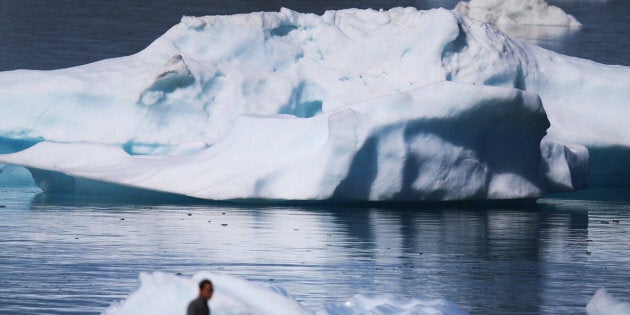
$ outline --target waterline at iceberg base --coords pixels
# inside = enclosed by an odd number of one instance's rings
[[[186,17],[144,50],[133,55],[55,71],[18,70],[0,73],[0,115],[10,118],[0,128],[3,150],[0,162],[34,168],[44,189],[75,191],[46,176],[52,172],[80,179],[212,200],[327,200],[378,201],[535,199],[551,192],[579,190],[587,185],[589,164],[587,148],[611,148],[613,155],[630,146],[624,118],[630,109],[624,103],[630,95],[628,67],[608,66],[547,51],[509,38],[495,28],[445,9],[421,11],[411,8],[396,8],[386,11],[347,9],[319,15],[298,13],[290,10],[223,16]],[[614,174],[615,165],[589,165],[600,174]]]
[[[432,201],[534,199],[550,192],[572,191],[587,186],[588,152],[583,146],[567,145],[543,138],[548,123],[538,97],[513,89],[465,85],[443,82],[407,93],[354,105],[341,111],[326,113],[310,118],[299,118],[284,116],[241,116],[225,139],[207,149],[182,156],[154,156],[130,155],[121,148],[105,144],[41,142],[28,149],[0,157],[3,162],[27,167],[38,185],[47,193],[67,193],[148,197],[151,191],[211,200],[336,201]],[[442,107],[427,111],[422,105],[439,101]],[[434,89],[448,95],[459,95],[450,101],[435,94]],[[520,122],[511,117],[523,118]]]
[[[244,200],[251,199],[296,200],[400,201],[431,200],[534,199],[552,191],[569,191],[586,186],[588,154],[584,147],[568,146],[542,139],[549,124],[539,99],[536,95],[515,89],[446,82],[440,82],[403,93],[394,94],[324,112],[309,118],[299,118],[286,115],[246,115],[239,117],[226,137],[205,150],[181,156],[133,156],[112,145],[42,142],[20,152],[1,156],[0,161],[36,169],[35,179],[45,191],[73,192],[76,187],[62,187],[68,184],[45,174],[42,170],[54,171],[75,177],[211,200]]]

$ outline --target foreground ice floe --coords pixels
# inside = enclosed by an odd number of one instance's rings
[[[104,315],[178,314],[184,312],[188,302],[198,295],[197,283],[203,279],[209,279],[213,282],[215,290],[214,295],[209,304],[213,314],[310,314],[327,315],[372,314],[464,315],[468,313],[450,301],[443,299],[415,299],[401,298],[389,295],[369,296],[359,294],[342,303],[326,305],[320,309],[308,309],[295,300],[283,289],[277,286],[267,286],[232,276],[205,272],[200,272],[189,278],[158,272],[153,273],[141,273],[140,278],[140,287],[123,301],[114,304],[104,311]],[[587,315],[630,315],[630,303],[620,302],[603,289],[599,289],[592,297],[586,306]]]
[[[0,117],[6,117],[0,127],[0,141],[5,151],[18,151],[33,143],[49,140],[20,154],[0,157],[3,162],[131,186],[214,199],[262,198],[267,199],[324,199],[334,197],[366,200],[428,200],[534,198],[551,191],[576,189],[585,186],[588,156],[584,147],[622,149],[630,146],[630,129],[625,126],[630,110],[630,71],[627,67],[603,65],[558,54],[508,38],[495,28],[443,9],[421,11],[411,8],[395,8],[388,11],[356,10],[327,11],[324,15],[302,14],[285,9],[275,13],[256,13],[227,16],[186,17],[139,54],[56,71],[13,71],[0,73]],[[532,93],[539,95],[544,109],[526,110],[540,105]],[[113,155],[112,159],[103,159],[96,151]],[[41,182],[55,182],[41,172]],[[552,126],[541,123],[545,114]],[[513,102],[501,95],[516,95]],[[548,126],[548,135],[540,141]]]
[[[281,287],[269,287],[232,276],[201,272],[190,278],[185,278],[158,272],[152,274],[144,273],[140,275],[141,287],[122,302],[113,305],[103,313],[107,315],[176,314],[181,314],[185,312],[188,302],[198,295],[197,283],[202,279],[209,279],[214,283],[215,292],[209,304],[212,314],[232,314],[237,315],[254,314],[258,315],[273,314],[317,314],[321,315],[364,314],[375,314],[462,315],[467,313],[449,301],[442,299],[427,300],[413,299],[403,299],[390,296],[373,296],[357,295],[343,304],[332,304],[318,310],[309,310],[289,296]]]
[[[577,27],[582,25],[574,17],[566,13],[557,6],[550,5],[544,0],[472,0],[468,2],[461,1],[457,4],[454,10],[479,21],[500,25],[505,24],[536,25]]]
[[[593,296],[588,303],[586,308],[588,315],[607,315],[611,314],[622,315],[630,315],[630,303],[624,302],[619,301],[612,296],[604,289],[600,287]]]

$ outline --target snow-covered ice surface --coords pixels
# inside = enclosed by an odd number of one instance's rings
[[[12,71],[0,73],[0,115],[7,118],[0,127],[0,140],[6,148],[47,140],[22,153],[0,156],[0,161],[108,182],[211,199],[276,199],[443,200],[535,198],[549,192],[582,188],[586,183],[588,152],[582,147],[615,148],[630,146],[630,130],[625,126],[630,96],[630,71],[627,67],[603,65],[558,54],[511,39],[493,27],[444,9],[421,11],[411,8],[397,8],[385,11],[351,9],[327,12],[323,15],[302,14],[286,9],[273,13],[256,13],[225,16],[187,17],[138,54],[55,71]],[[548,126],[548,135],[541,141]]]
[[[534,25],[559,26],[578,27],[582,25],[574,17],[566,13],[560,8],[554,5],[550,5],[544,0],[472,0],[468,2],[461,1],[457,4],[454,10],[482,22],[500,25],[505,24]]]
[[[263,315],[268,314],[316,314],[320,315],[333,314],[375,314],[462,315],[467,313],[449,301],[442,299],[425,300],[413,299],[402,299],[391,296],[374,296],[358,295],[339,305],[331,305],[319,310],[310,310],[305,308],[291,297],[281,287],[268,287],[236,277],[226,275],[203,272],[198,273],[190,279],[163,273],[157,272],[152,274],[144,273],[140,276],[141,284],[140,288],[121,303],[113,305],[103,313],[107,315],[172,314],[184,313],[189,301],[198,296],[198,288],[197,283],[203,279],[210,279],[213,283],[215,291],[213,296],[209,303],[212,314],[232,314],[236,315],[257,314]]]

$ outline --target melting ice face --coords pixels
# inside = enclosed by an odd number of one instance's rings
[[[587,151],[581,146],[568,147],[552,141],[540,142],[549,124],[537,95],[513,89],[442,82],[407,92],[387,96],[325,112],[310,118],[299,118],[288,116],[241,116],[226,137],[206,150],[183,156],[130,156],[120,148],[98,144],[65,144],[44,142],[20,152],[3,156],[1,161],[37,169],[33,174],[42,187],[51,191],[63,190],[69,182],[54,180],[50,173],[38,170],[56,171],[78,177],[213,200],[265,199],[278,200],[350,200],[355,201],[503,199],[537,198],[548,191],[572,190],[586,185]]]
[[[56,71],[13,71],[0,74],[0,115],[10,117],[0,128],[4,151],[19,151],[25,144],[48,140],[20,153],[1,156],[0,161],[43,170],[38,178],[45,188],[58,184],[47,170],[70,176],[209,199],[360,200],[445,200],[535,198],[548,192],[579,189],[586,184],[588,154],[582,145],[605,147],[630,145],[630,131],[625,126],[630,71],[624,67],[607,66],[555,54],[508,38],[489,25],[481,24],[447,10],[418,11],[412,8],[396,8],[388,11],[356,10],[327,11],[324,15],[302,14],[285,9],[275,13],[256,13],[227,16],[187,17],[143,51],[134,55]],[[65,189],[78,190],[78,179],[71,184]]]

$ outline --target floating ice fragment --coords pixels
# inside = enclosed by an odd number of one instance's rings
[[[464,14],[472,18],[486,23],[490,23],[499,25],[504,24],[536,25],[577,27],[582,25],[574,17],[566,13],[557,6],[550,5],[544,0],[472,0],[468,2],[460,1],[456,6],[454,11]]]
[[[599,288],[587,304],[586,309],[588,315],[630,315],[630,303],[624,302],[619,301],[607,292],[604,288]]]
[[[165,63],[164,67],[150,82],[140,95],[138,103],[144,105],[153,105],[164,99],[168,93],[170,93],[180,88],[186,87],[192,84],[195,80],[182,56],[178,54],[172,57]]]
[[[164,273],[157,272],[152,274],[144,273],[140,275],[141,286],[123,301],[112,305],[103,313],[107,315],[175,314],[184,313],[188,303],[199,293],[197,283],[202,279],[210,279],[214,286],[214,294],[209,303],[212,314],[234,314],[242,315],[289,314],[293,315],[306,314],[331,315],[360,314],[376,314],[463,315],[468,314],[451,302],[444,299],[425,300],[415,299],[404,299],[391,296],[370,296],[358,295],[341,305],[331,305],[319,310],[309,310],[293,299],[283,288],[276,286],[267,286],[235,277],[226,275],[204,272],[197,273],[191,279]]]

